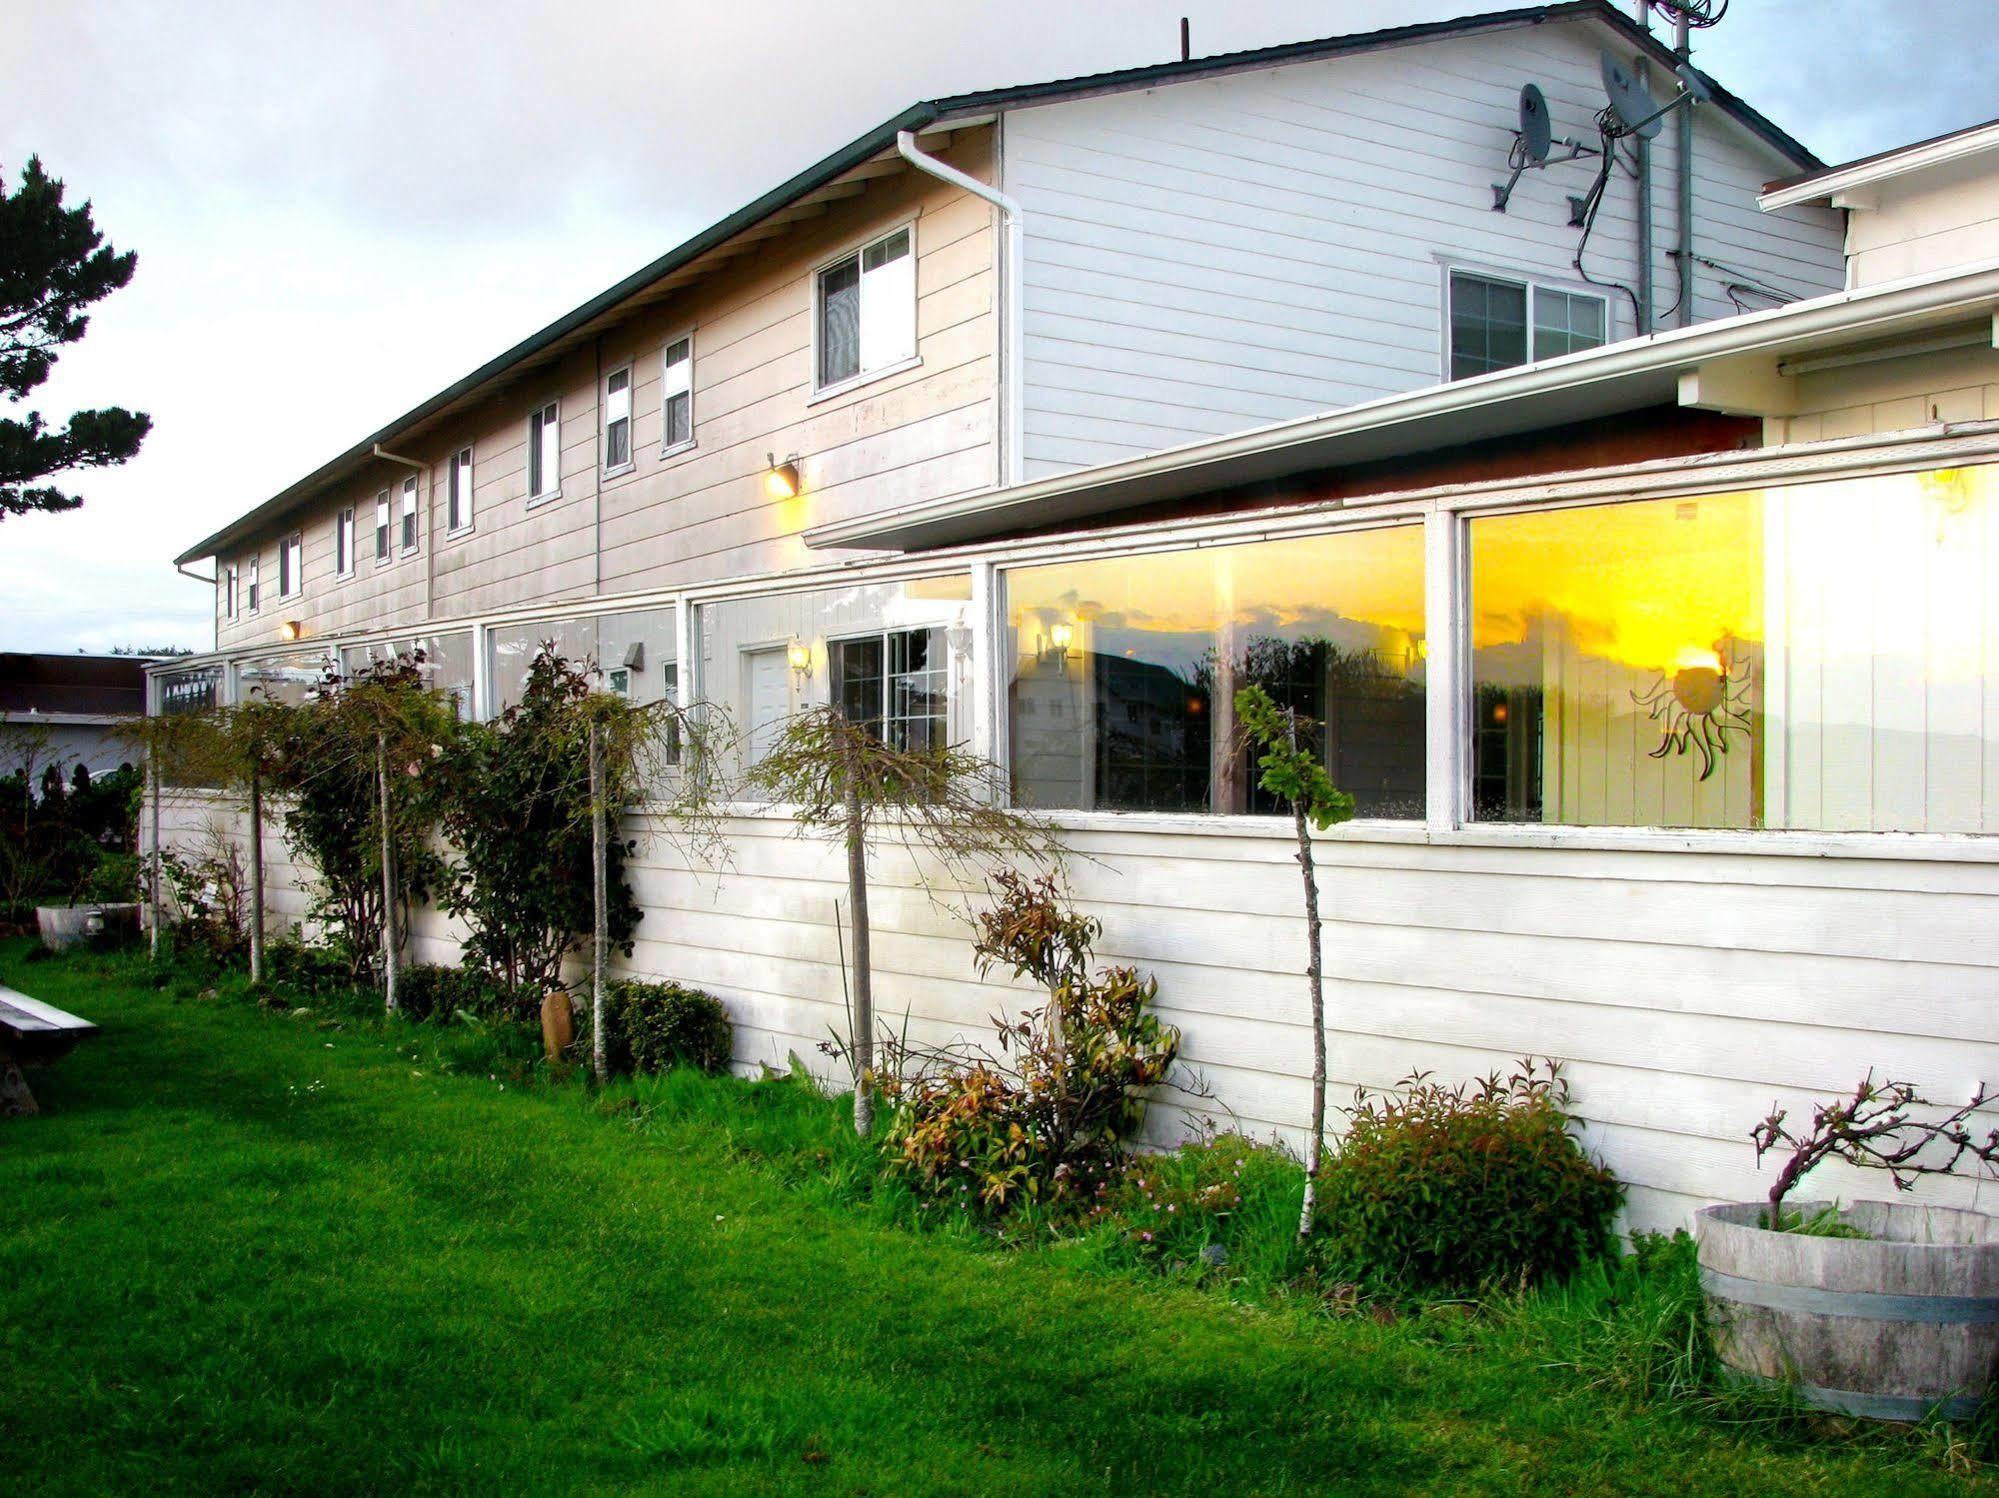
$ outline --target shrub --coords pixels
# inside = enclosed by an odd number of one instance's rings
[[[1569,1092],[1556,1064],[1529,1059],[1509,1078],[1494,1074],[1472,1084],[1449,1088],[1417,1074],[1405,1080],[1403,1094],[1358,1092],[1346,1136],[1320,1181],[1320,1218],[1331,1239],[1328,1249],[1365,1277],[1416,1290],[1468,1290],[1484,1285],[1528,1285],[1566,1277],[1584,1260],[1606,1251],[1622,1189],[1607,1169],[1587,1156],[1570,1132]]]
[[[875,1080],[891,1113],[884,1141],[888,1172],[932,1200],[997,1215],[1026,1204],[1088,1212],[1113,1177],[1142,1121],[1146,1096],[1166,1078],[1178,1053],[1179,1033],[1150,1013],[1157,985],[1125,967],[1088,971],[1096,925],[1061,909],[1051,881],[998,880],[999,906],[980,918],[980,965],[1004,964],[1050,983],[1049,1003],[1013,1022],[997,1021],[1001,1057],[962,1047],[924,1057],[897,1043],[885,1047],[886,1073]]]
[[[1296,1239],[1295,1228],[1303,1190],[1303,1172],[1297,1160],[1281,1149],[1230,1132],[1188,1142],[1172,1152],[1134,1160],[1107,1195],[1099,1214],[1117,1222],[1124,1240],[1142,1261],[1225,1272],[1230,1277],[1268,1284],[1284,1282],[1298,1272],[1303,1252]]]
[[[525,985],[510,987],[481,968],[417,963],[398,973],[398,1007],[404,1018],[417,1022],[448,1022],[463,1014],[483,1021],[538,1028],[542,991]]]
[[[622,1074],[654,1074],[680,1064],[711,1073],[726,1071],[733,1052],[733,1030],[722,1003],[709,994],[675,984],[623,980],[606,986],[606,1039],[611,1071]]]
[[[304,995],[321,995],[352,987],[351,966],[344,953],[334,947],[309,945],[293,932],[267,940],[264,953],[265,973],[270,983]]]

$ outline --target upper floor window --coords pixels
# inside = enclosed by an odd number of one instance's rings
[[[891,632],[829,642],[828,651],[833,706],[850,721],[865,726],[886,743],[898,749],[920,753],[944,746],[947,737],[948,683],[944,629],[928,628]]]
[[[281,541],[279,552],[279,581],[281,598],[291,598],[300,592],[302,587],[303,548],[302,535],[296,533]]]
[[[528,483],[530,503],[558,495],[560,486],[559,461],[559,411],[557,403],[551,402],[532,413],[528,420]]]
[[[246,604],[248,612],[253,614],[259,611],[260,605],[259,566],[259,557],[253,556],[247,560],[244,567],[245,593]]]
[[[1607,307],[1603,298],[1505,278],[1453,270],[1449,280],[1449,377],[1454,380],[1600,346],[1607,337]]]
[[[378,493],[375,506],[375,557],[378,566],[384,564],[391,559],[391,524],[389,494],[386,489]]]
[[[355,557],[355,512],[351,507],[338,512],[334,530],[336,575],[343,577],[351,575],[354,569]]]
[[[817,385],[823,389],[910,360],[916,353],[915,283],[912,228],[904,227],[819,270],[816,298]]]
[[[415,551],[418,541],[418,514],[419,484],[418,477],[414,474],[404,479],[401,490],[400,543],[402,551],[406,554]]]
[[[234,619],[238,612],[239,569],[232,564],[224,570],[222,583],[224,614],[226,618]]]
[[[455,534],[470,530],[473,522],[472,494],[473,476],[473,449],[468,446],[455,453],[450,462],[447,489],[447,528],[449,533]]]
[[[694,437],[692,406],[692,338],[689,334],[666,344],[662,356],[662,381],[663,451],[672,451],[691,445]]]
[[[606,379],[604,410],[604,465],[607,470],[619,470],[632,466],[631,418],[632,413],[631,370],[629,366],[612,372]]]

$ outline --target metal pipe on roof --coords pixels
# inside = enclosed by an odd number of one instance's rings
[[[1003,364],[1002,377],[1006,394],[1004,417],[1004,484],[1009,487],[1021,483],[1024,475],[1024,320],[1021,302],[1024,279],[1024,231],[1021,205],[1013,197],[918,149],[913,131],[899,130],[896,139],[897,152],[916,169],[983,199],[1001,212],[1004,231],[1002,319]]]
[[[1699,101],[1690,84],[1682,83],[1689,96],[1677,113],[1676,128],[1678,163],[1678,247],[1682,277],[1682,292],[1675,315],[1680,328],[1690,326],[1694,319],[1694,228],[1693,163],[1695,138],[1694,113]],[[1685,80],[1691,78],[1690,28],[1687,10],[1675,10],[1675,50]]]

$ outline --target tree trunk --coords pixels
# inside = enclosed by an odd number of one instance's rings
[[[589,764],[592,834],[593,908],[592,979],[592,1055],[594,1073],[599,1084],[609,1080],[606,1036],[605,953],[608,931],[607,892],[607,831],[604,798],[604,758],[600,726],[594,722],[590,725]]]
[[[864,1137],[872,1131],[873,1107],[870,1080],[874,1056],[870,941],[864,820],[859,781],[859,749],[850,747],[847,754],[846,796],[847,808],[846,840],[854,957],[854,1034],[852,1038],[852,1066],[855,1082],[855,1128]]]
[[[396,878],[391,813],[390,783],[385,737],[378,733],[377,744],[378,817],[380,822],[382,887],[381,935],[383,954],[385,1010],[392,1013],[398,1011],[398,947],[396,927]]]
[[[159,960],[163,914],[161,897],[162,881],[161,858],[161,794],[159,769],[155,752],[149,752],[147,765],[152,819],[152,853],[149,886],[150,924],[150,957],[155,962]]]
[[[253,763],[249,773],[248,792],[248,812],[250,828],[250,898],[251,918],[249,936],[250,977],[252,984],[262,983],[264,976],[265,906],[264,901],[263,818],[260,767]]]
[[[1311,1118],[1306,1167],[1307,1173],[1299,1226],[1300,1240],[1310,1236],[1315,1217],[1317,1177],[1322,1167],[1327,1069],[1321,935],[1316,875],[1306,808],[1302,801],[1293,801],[1294,827],[1298,844],[1298,858],[1303,880],[1308,933],[1308,975],[1313,1045]],[[1291,726],[1292,748],[1296,748],[1296,721]]]

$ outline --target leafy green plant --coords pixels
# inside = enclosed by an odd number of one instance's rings
[[[1144,1263],[1210,1272],[1268,1287],[1288,1281],[1304,1266],[1294,1230],[1304,1177],[1297,1160],[1280,1148],[1231,1132],[1191,1140],[1168,1153],[1133,1158],[1097,1213],[1116,1224],[1126,1247]]]
[[[626,980],[610,984],[606,1000],[607,1048],[609,1069],[616,1074],[654,1074],[678,1065],[691,1066],[710,1074],[727,1070],[733,1051],[733,1030],[723,1004],[712,995],[676,984]]]
[[[1307,970],[1313,1061],[1305,1188],[1297,1231],[1301,1240],[1310,1234],[1316,1214],[1315,1192],[1323,1158],[1327,1069],[1322,940],[1316,872],[1310,830],[1324,830],[1355,815],[1354,798],[1336,788],[1312,746],[1322,726],[1275,702],[1263,686],[1251,685],[1238,692],[1235,702],[1239,723],[1261,752],[1258,762],[1260,787],[1290,809],[1303,884],[1308,954]]]
[[[467,1014],[485,1022],[497,1022],[538,1030],[542,991],[530,985],[509,986],[484,968],[430,964],[415,964],[401,975],[400,1010],[407,1018],[419,1022],[447,1022]]]
[[[1511,1076],[1494,1075],[1451,1088],[1414,1073],[1399,1092],[1357,1092],[1346,1135],[1320,1179],[1319,1210],[1331,1253],[1346,1257],[1359,1273],[1382,1282],[1419,1290],[1470,1290],[1490,1284],[1526,1285],[1561,1279],[1586,1260],[1607,1250],[1623,1191],[1609,1170],[1588,1156],[1571,1133],[1570,1093],[1556,1062],[1526,1059]]]

